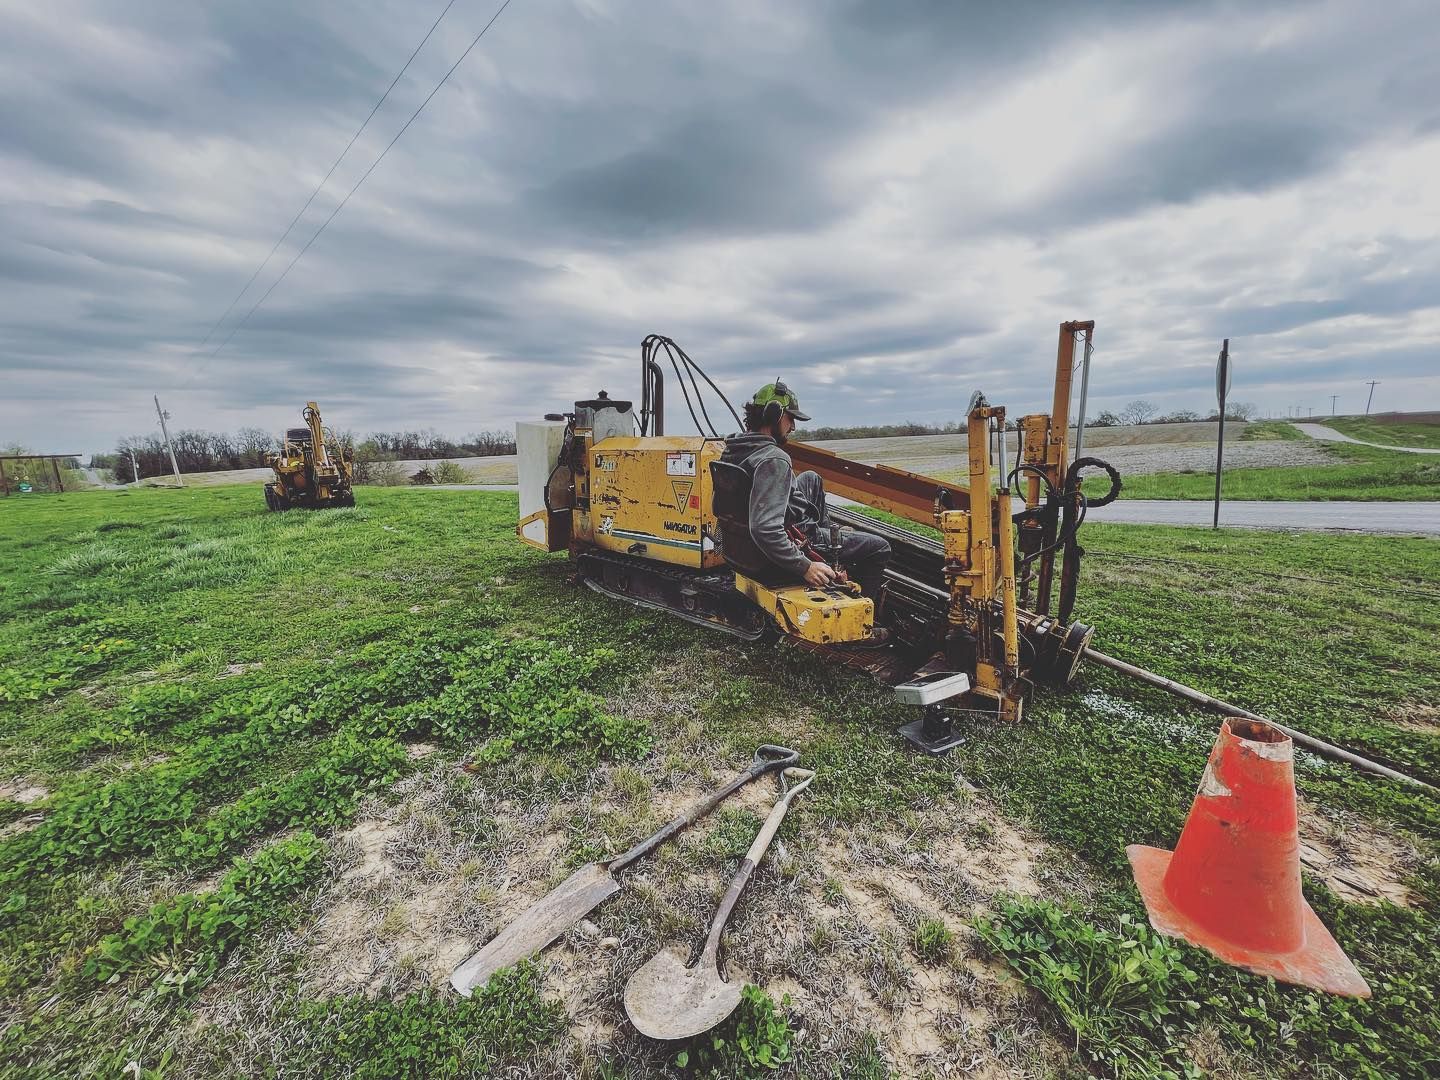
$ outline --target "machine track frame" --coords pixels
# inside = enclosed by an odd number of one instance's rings
[[[640,606],[669,613],[687,621],[749,641],[772,641],[780,635],[773,621],[735,588],[733,571],[722,569],[700,571],[590,548],[576,556],[575,580],[596,592]]]

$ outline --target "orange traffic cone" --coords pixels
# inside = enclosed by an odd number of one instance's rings
[[[1370,998],[1371,989],[1302,896],[1291,740],[1271,724],[1234,717],[1224,721],[1175,852],[1134,844],[1126,849],[1153,928],[1161,933],[1203,947],[1227,963],[1279,980],[1347,996]]]

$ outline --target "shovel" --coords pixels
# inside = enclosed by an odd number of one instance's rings
[[[766,744],[757,749],[749,768],[701,802],[622,854],[606,862],[586,864],[522,914],[452,973],[451,985],[466,998],[477,988],[482,988],[493,974],[540,951],[622,887],[615,874],[649,853],[704,816],[725,799],[758,776],[795,764],[799,757],[798,751]]]
[[[757,863],[762,859],[787,811],[790,800],[813,781],[814,771],[791,767],[782,774],[782,785],[788,778],[800,782],[786,789],[774,806],[742,862],[716,912],[702,954],[694,967],[687,967],[685,953],[673,948],[661,951],[632,975],[626,986],[624,1001],[628,1017],[639,1032],[653,1039],[671,1041],[693,1037],[713,1028],[729,1016],[740,1002],[742,985],[725,981],[718,970],[717,955],[722,933]]]

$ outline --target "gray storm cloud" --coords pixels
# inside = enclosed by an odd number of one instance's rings
[[[955,419],[976,387],[1022,411],[1044,406],[1057,324],[1068,317],[1097,319],[1096,408],[1144,396],[1167,408],[1208,408],[1218,338],[1232,337],[1236,397],[1282,413],[1293,403],[1360,409],[1366,379],[1382,379],[1377,408],[1440,408],[1440,97],[1433,74],[1440,19],[1432,4],[960,4],[938,2],[630,5],[598,0],[516,0],[323,235],[245,326],[233,329],[496,9],[494,1],[459,0],[284,246],[204,349],[202,342],[444,5],[427,3],[12,3],[0,15],[0,442],[95,452],[150,426],[155,392],[184,427],[282,426],[308,396],[326,402],[327,417],[350,429],[432,426],[453,433],[505,426],[601,388],[632,394],[639,340],[652,329],[675,336],[734,395],[783,374],[824,424]]]

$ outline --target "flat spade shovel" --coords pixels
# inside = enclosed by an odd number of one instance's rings
[[[514,921],[452,973],[451,985],[466,997],[485,985],[494,973],[531,956],[547,946],[607,898],[622,888],[615,874],[659,847],[749,782],[769,772],[792,765],[800,756],[796,750],[766,744],[757,749],[750,767],[726,785],[646,839],[612,860],[584,865]]]
[[[636,1029],[650,1038],[669,1041],[693,1037],[713,1028],[732,1013],[741,1000],[742,984],[725,982],[718,969],[717,956],[721,935],[756,865],[764,856],[787,811],[790,800],[813,781],[814,771],[791,767],[782,774],[782,781],[797,780],[777,801],[749,849],[716,912],[702,954],[694,967],[687,967],[687,954],[675,948],[664,950],[638,969],[627,983],[624,999],[626,1012]]]

